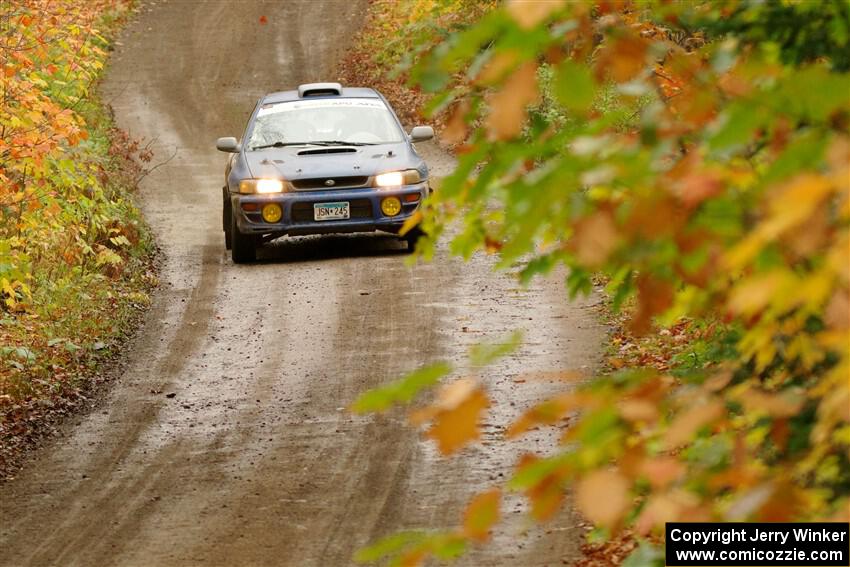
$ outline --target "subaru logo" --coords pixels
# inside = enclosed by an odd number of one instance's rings
[[[327,179],[324,184],[329,187],[335,185],[335,181],[332,179]]]

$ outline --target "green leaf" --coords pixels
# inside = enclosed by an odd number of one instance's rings
[[[760,103],[756,104],[742,103],[734,105],[725,112],[718,128],[709,139],[709,147],[713,150],[735,149],[752,141],[756,131],[773,119],[767,107]]]
[[[35,353],[30,349],[26,347],[16,347],[13,352],[20,359],[21,359],[26,363],[30,363],[35,362],[37,357]]]
[[[590,109],[594,101],[596,86],[595,82],[588,67],[577,63],[571,60],[566,60],[558,67],[554,83],[554,92],[559,103],[570,110],[583,113]]]
[[[565,452],[554,456],[541,459],[536,462],[521,469],[508,481],[507,488],[511,490],[524,490],[536,485],[544,478],[555,471],[570,464],[574,459],[574,453]]]
[[[429,536],[428,532],[420,531],[406,531],[391,535],[380,540],[376,543],[368,547],[358,550],[354,556],[354,560],[359,563],[365,563],[374,562],[388,556],[397,554],[411,546],[420,544],[426,540]]]
[[[438,534],[434,536],[431,542],[431,550],[435,557],[442,560],[449,560],[457,558],[466,551],[466,542],[463,538],[451,533],[446,534]]]
[[[485,366],[504,356],[513,352],[520,346],[522,339],[523,332],[518,330],[513,332],[505,342],[485,344],[485,343],[474,345],[470,348],[469,354],[470,363],[474,366]]]
[[[662,549],[646,543],[641,543],[639,547],[632,552],[625,560],[622,564],[622,567],[664,567],[664,553]]]
[[[409,403],[422,390],[434,385],[442,378],[452,372],[452,366],[445,362],[439,362],[434,364],[417,369],[400,379],[380,387],[368,391],[360,395],[352,405],[352,410],[357,413],[368,413],[384,411],[393,405]]]

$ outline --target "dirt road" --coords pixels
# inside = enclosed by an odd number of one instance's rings
[[[401,244],[388,237],[338,237],[284,241],[264,252],[258,264],[234,267],[224,250],[220,224],[220,194],[224,156],[213,149],[216,136],[238,135],[258,95],[310,81],[332,79],[334,64],[363,19],[364,0],[277,2],[161,0],[149,3],[121,37],[101,92],[115,109],[118,124],[134,135],[156,140],[157,159],[172,158],[142,182],[143,209],[165,252],[161,286],[145,326],[129,348],[128,361],[99,410],[71,422],[64,436],[39,452],[13,481],[0,485],[0,566],[349,566],[352,553],[366,543],[403,527],[449,527],[457,524],[467,496],[501,479],[521,448],[544,450],[551,440],[541,435],[514,447],[495,442],[505,424],[552,385],[513,382],[524,370],[593,365],[602,334],[588,303],[566,304],[560,282],[543,282],[524,292],[507,276],[492,277],[487,257],[465,265],[442,254],[434,263],[407,269]],[[490,389],[501,406],[486,422],[484,443],[447,462],[405,422],[403,412],[355,418],[345,409],[358,393],[422,364],[440,359],[462,362],[468,344],[504,336],[515,328],[527,328],[527,345],[488,372]],[[579,530],[568,512],[545,529],[526,530],[518,497],[507,504],[507,521],[488,548],[471,553],[461,565],[556,565],[576,557]],[[451,165],[434,147],[424,147],[439,174]]]

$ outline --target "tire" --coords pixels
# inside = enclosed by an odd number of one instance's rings
[[[223,206],[223,229],[225,240],[225,246],[226,250],[232,250],[232,225],[233,225],[231,205],[229,199],[225,199]]]
[[[419,239],[424,236],[424,232],[417,227],[412,229],[406,234],[402,237],[407,243],[408,248],[408,252],[413,252]]]
[[[256,261],[256,243],[254,238],[250,235],[246,235],[240,232],[236,223],[235,216],[231,214],[231,219],[230,230],[232,247],[231,252],[233,262],[238,264]]]

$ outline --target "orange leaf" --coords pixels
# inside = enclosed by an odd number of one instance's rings
[[[442,454],[451,454],[480,436],[478,425],[481,412],[489,406],[489,401],[483,390],[473,379],[465,378],[450,384],[441,389],[435,403],[413,414],[410,419],[415,423],[433,420],[433,425],[426,434],[436,441]]]
[[[658,413],[657,404],[649,400],[637,399],[625,399],[619,405],[619,411],[621,416],[625,419],[632,422],[654,422],[658,417]]]
[[[599,210],[577,222],[574,227],[575,234],[570,242],[570,246],[579,261],[590,269],[601,267],[616,248],[619,238],[619,234],[612,213],[607,210]]]
[[[489,100],[490,109],[485,124],[488,133],[488,137],[492,140],[507,140],[520,134],[527,115],[527,107],[538,100],[538,94],[536,74],[538,65],[530,60],[518,68]]]
[[[662,526],[667,522],[679,520],[681,516],[682,506],[675,498],[666,493],[651,495],[634,524],[638,533],[645,534],[649,532],[655,527]]]
[[[581,402],[579,395],[574,393],[570,393],[560,395],[545,401],[531,408],[517,420],[509,426],[506,435],[508,438],[515,437],[527,431],[537,425],[550,425],[556,423],[564,417],[569,412],[577,408]]]
[[[567,473],[566,469],[562,468],[554,471],[544,477],[525,492],[531,503],[530,515],[539,522],[544,521],[552,517],[559,508],[564,498],[565,493],[563,483]],[[529,454],[524,454],[516,468],[518,475],[523,470],[539,461],[539,457]]]
[[[724,412],[724,405],[719,400],[710,400],[703,403],[696,403],[685,411],[677,415],[669,427],[664,437],[663,446],[668,449],[676,448],[689,441],[699,429],[721,417]]]
[[[638,307],[629,325],[629,330],[636,335],[644,335],[650,330],[652,317],[665,311],[673,304],[674,292],[671,283],[665,280],[660,280],[648,274],[641,274],[637,279],[638,299]]]
[[[826,308],[825,317],[825,321],[828,326],[835,329],[846,330],[850,327],[850,293],[840,290],[836,290],[829,302]]]
[[[629,484],[625,477],[618,472],[611,470],[596,470],[580,480],[577,487],[577,505],[581,512],[595,524],[607,527],[614,527],[620,520],[630,504],[629,493]]]
[[[399,558],[398,563],[401,567],[419,567],[428,556],[427,550],[420,548],[416,548],[406,553],[401,557]]]
[[[516,21],[520,28],[525,29],[531,29],[551,15],[561,9],[564,3],[563,1],[553,0],[509,0],[506,6],[507,13]]]
[[[677,187],[679,195],[684,205],[689,208],[693,208],[709,198],[717,194],[723,190],[723,182],[718,174],[713,172],[703,172],[690,175],[681,180],[679,186]]]
[[[499,520],[500,514],[499,510],[501,497],[501,491],[497,488],[492,489],[477,495],[471,500],[465,511],[463,532],[465,536],[476,541],[486,541],[489,537],[489,529]]]
[[[489,86],[494,85],[505,78],[517,65],[519,60],[519,53],[515,50],[505,50],[498,53],[488,60],[476,78],[476,82]]]
[[[466,99],[456,105],[442,133],[442,139],[448,144],[453,145],[461,143],[465,141],[468,133],[468,128],[465,117],[470,108],[470,104]]]
[[[624,28],[619,28],[622,33],[619,37],[609,39],[603,47],[598,58],[596,68],[597,78],[602,81],[607,73],[617,82],[626,82],[636,77],[646,66],[647,41],[631,31]]]
[[[667,456],[661,456],[643,461],[640,466],[640,471],[648,480],[651,485],[656,489],[663,488],[682,477],[686,471],[686,466],[673,457]]]

